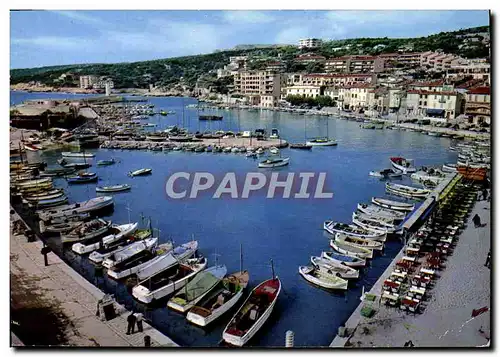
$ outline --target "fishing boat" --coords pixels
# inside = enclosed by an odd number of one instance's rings
[[[206,267],[207,260],[205,259],[194,265],[189,265],[185,263],[180,263],[166,268],[160,271],[144,280],[140,281],[132,290],[132,295],[138,300],[146,304],[151,303],[173,293],[181,288],[191,280],[195,275]]]
[[[150,251],[155,248],[158,244],[158,238],[148,238],[141,241],[135,242],[116,251],[111,255],[106,258],[101,264],[108,269],[121,262],[127,261],[135,256],[140,254],[146,250]]]
[[[373,258],[373,250],[357,246],[350,243],[338,241],[334,239],[330,239],[330,246],[339,253],[364,259],[369,259]]]
[[[62,152],[62,156],[64,157],[77,158],[91,158],[95,157],[95,155],[91,153],[85,152]]]
[[[269,147],[269,153],[273,155],[278,155],[280,154],[280,150],[279,149],[275,147],[271,147],[270,149]]]
[[[69,169],[75,169],[73,170],[79,169],[83,169],[91,167],[91,164],[89,163],[70,163],[68,162],[63,158],[56,161],[64,168]]]
[[[411,212],[415,208],[415,204],[411,203],[406,203],[398,201],[391,200],[383,198],[376,197],[372,197],[372,203],[384,208],[399,211]]]
[[[50,168],[40,172],[40,177],[56,177],[70,175],[76,172],[74,168]]]
[[[426,198],[430,194],[431,190],[427,189],[424,189],[408,186],[398,184],[394,184],[387,182],[385,186],[387,192],[398,195],[408,198],[417,199],[421,199]]]
[[[391,156],[390,161],[393,167],[398,170],[403,172],[403,174],[406,174],[416,172],[416,169],[414,165],[414,161],[411,159],[407,159],[400,157],[392,157]]]
[[[61,243],[72,243],[84,241],[104,235],[109,229],[111,225],[111,221],[106,221],[102,219],[97,219],[87,222],[71,231],[65,234],[61,234]]]
[[[62,205],[68,202],[68,197],[65,195],[59,197],[47,199],[41,199],[37,201],[33,202],[29,203],[37,208],[42,208],[55,207],[61,205]]]
[[[354,245],[360,247],[373,250],[383,250],[384,247],[384,243],[379,241],[372,240],[368,240],[356,237],[346,235],[339,233],[338,232],[335,236],[335,240],[338,242],[349,243]]]
[[[227,273],[227,268],[223,265],[219,265],[208,268],[205,270],[200,272],[180,290],[168,301],[167,306],[177,311],[184,313],[191,309],[194,306],[207,294],[214,289]]]
[[[222,337],[225,342],[234,346],[242,346],[246,344],[264,324],[269,317],[274,307],[281,290],[281,282],[278,277],[274,277],[261,283],[257,287],[253,289],[249,296],[244,303],[232,318],[224,330]]]
[[[40,232],[44,234],[63,233],[69,232],[70,231],[76,228],[84,223],[83,221],[69,221],[71,222],[52,223],[54,224],[47,225],[41,225]]]
[[[370,176],[384,178],[401,178],[403,174],[403,172],[399,170],[391,169],[393,168],[387,168],[389,169],[385,169],[378,171],[370,171],[369,174]]]
[[[299,266],[299,274],[305,279],[311,283],[320,287],[333,290],[347,290],[348,286],[348,281],[339,277],[332,273],[328,273],[328,271],[323,271],[316,267],[311,265],[312,266]]]
[[[36,211],[38,217],[44,221],[47,221],[56,218],[61,218],[75,215],[85,213],[92,213],[103,209],[111,206],[114,204],[113,197],[109,196],[101,196],[89,200],[74,204],[61,206],[54,209],[48,209],[40,210]]]
[[[50,178],[40,178],[42,179],[26,180],[19,182],[13,182],[14,185],[20,189],[38,187],[48,187],[52,185],[52,179]]]
[[[355,279],[359,278],[359,271],[353,268],[345,266],[339,262],[332,260],[315,256],[310,256],[311,263],[321,271],[325,271],[329,273],[333,273],[336,276],[340,277],[344,279]]]
[[[382,219],[366,215],[362,213],[353,212],[352,217],[353,223],[358,226],[369,231],[377,232],[381,232],[379,231],[390,233],[394,233],[396,228],[394,224]]]
[[[65,194],[63,190],[59,190],[55,189],[57,190],[52,190],[37,194],[29,195],[23,195],[23,199],[31,203],[35,203],[42,200],[46,200],[53,199],[64,196]]]
[[[181,246],[175,247],[172,251],[172,243],[168,241],[168,243],[160,245],[151,251],[147,250],[142,252],[123,262],[117,263],[114,266],[107,270],[109,276],[114,279],[121,279],[136,274],[139,280],[143,280],[156,272],[165,268],[165,267],[172,266],[181,262],[185,262],[190,265],[200,264],[201,258],[188,259],[194,254],[195,249],[185,248],[187,244],[192,243],[192,241]]]
[[[321,253],[321,257],[330,260],[339,262],[339,263],[349,267],[358,268],[366,266],[366,260],[355,256],[351,256],[342,254],[335,252],[331,251],[329,252],[323,252]]]
[[[138,176],[147,175],[152,173],[152,169],[150,168],[145,168],[141,169],[129,172],[129,176],[133,177]]]
[[[311,150],[313,146],[306,143],[291,143],[290,146],[290,148],[294,149]]]
[[[412,174],[411,174],[410,178],[419,182],[426,182],[430,181],[437,185],[438,184],[446,178],[445,174],[441,172],[431,168],[426,171],[418,171]]]
[[[82,173],[84,174],[80,174],[73,176],[67,177],[67,180],[68,184],[76,184],[93,182],[97,182],[98,178],[98,176],[94,173]]]
[[[120,184],[118,185],[108,186],[96,187],[96,192],[103,193],[109,193],[118,192],[127,191],[131,189],[131,185],[125,184]]]
[[[195,305],[191,309],[186,316],[187,320],[196,325],[204,327],[216,320],[238,303],[238,302],[243,296],[244,291],[248,284],[249,278],[249,274],[247,270],[234,273],[226,277],[208,294]]]
[[[379,206],[372,204],[357,203],[357,210],[367,215],[377,218],[391,219],[394,221],[401,221],[405,218],[406,214],[405,212],[391,210],[385,209]]]
[[[116,242],[125,242],[125,238],[131,234],[137,229],[138,223],[128,223],[130,224],[118,225],[112,225],[110,228],[108,233],[111,233],[98,241],[85,245],[81,243],[77,243],[73,244],[72,249],[74,252],[81,255],[93,252],[96,250],[104,250],[111,245]],[[96,258],[97,260],[97,255],[94,255]],[[92,260],[96,263],[98,261]],[[99,262],[103,261],[101,259]]]
[[[285,166],[289,164],[289,158],[269,158],[265,160],[260,162],[259,161],[258,167],[261,168],[272,168]]]
[[[116,163],[116,162],[113,157],[113,159],[107,160],[99,160],[97,163],[98,166],[103,166],[112,165]]]
[[[386,232],[373,232],[354,226],[348,225],[343,223],[335,222],[330,220],[324,221],[324,229],[329,233],[333,235],[337,233],[341,233],[346,235],[372,240],[386,240]]]
[[[315,146],[335,146],[338,144],[335,140],[331,140],[327,138],[317,138],[313,139],[306,141],[306,145]]]

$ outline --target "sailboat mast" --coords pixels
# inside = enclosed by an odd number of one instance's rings
[[[240,242],[240,272],[244,271],[243,270],[243,258],[242,249],[242,245]]]

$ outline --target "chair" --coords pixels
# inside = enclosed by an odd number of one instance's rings
[[[258,313],[256,309],[254,309],[250,311],[249,318],[250,320],[255,321],[257,320]]]

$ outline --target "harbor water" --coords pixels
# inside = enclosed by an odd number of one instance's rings
[[[283,139],[289,142],[304,142],[304,138],[328,135],[338,141],[338,147],[315,147],[310,151],[283,149],[281,154],[290,158],[290,165],[276,171],[283,173],[326,172],[326,190],[334,193],[332,199],[268,199],[263,195],[252,195],[247,199],[214,199],[209,195],[200,194],[196,199],[173,200],[165,194],[166,179],[174,172],[209,172],[219,177],[230,171],[240,176],[250,172],[270,172],[257,168],[258,160],[247,158],[243,154],[131,151],[100,149],[94,151],[93,166],[88,170],[99,174],[99,183],[68,186],[64,179],[55,178],[55,185],[66,190],[71,202],[79,202],[96,196],[95,187],[126,183],[132,186],[131,192],[114,194],[115,206],[109,219],[118,224],[134,221],[151,217],[153,228],[159,229],[160,243],[172,239],[178,245],[194,238],[199,241],[200,253],[208,258],[211,266],[217,261],[226,265],[229,273],[240,270],[240,243],[243,248],[243,267],[250,272],[250,289],[271,276],[270,258],[274,261],[275,272],[282,281],[282,293],[269,320],[251,342],[250,346],[284,346],[286,330],[294,331],[294,346],[328,346],[338,330],[358,305],[362,287],[368,291],[401,248],[401,243],[395,240],[388,241],[382,254],[377,254],[358,280],[351,283],[346,293],[333,293],[311,286],[298,273],[299,265],[310,265],[310,256],[329,250],[329,236],[321,229],[326,219],[349,223],[358,202],[370,202],[372,196],[385,196],[384,181],[368,176],[369,171],[390,167],[389,156],[400,156],[414,159],[417,167],[439,165],[456,160],[456,154],[448,150],[450,139],[430,136],[415,132],[361,129],[359,123],[335,118],[267,111],[229,110],[210,110],[182,109],[186,105],[196,103],[193,98],[147,98],[154,105],[156,110],[176,111],[174,115],[150,117],[149,122],[157,124],[155,131],[173,125],[183,125],[193,131],[214,130],[218,129],[235,131],[278,128]],[[147,309],[132,298],[129,287],[106,277],[97,283],[104,290],[115,295],[116,299],[127,307],[141,310],[154,326],[182,346],[215,346],[220,341],[223,330],[234,310],[205,330],[189,324],[183,315],[168,309],[165,300]],[[94,282],[94,267],[87,258],[78,256],[67,249],[63,251],[57,238],[51,238],[49,244],[89,281]],[[57,150],[38,153],[27,153],[29,159],[47,161],[51,167],[61,155]],[[41,93],[11,93],[11,102],[18,103],[34,97],[41,98]],[[201,122],[197,120],[198,114],[216,114],[225,117],[221,122]],[[131,178],[126,173],[141,168],[153,168],[153,175]],[[110,166],[96,166],[95,161],[113,158],[119,162]],[[47,98],[65,97],[69,95],[46,93]],[[394,182],[411,185],[409,177]]]

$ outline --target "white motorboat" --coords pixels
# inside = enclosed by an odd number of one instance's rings
[[[113,197],[109,196],[101,196],[85,201],[69,205],[66,205],[51,209],[47,209],[36,211],[40,219],[44,221],[48,221],[55,218],[62,218],[79,214],[85,213],[89,213],[103,209],[113,205],[114,204]]]
[[[376,232],[381,232],[394,233],[396,229],[394,225],[385,221],[381,219],[359,213],[353,212],[352,217],[353,223],[358,226],[366,230]]]
[[[186,316],[187,320],[198,326],[206,326],[217,319],[232,308],[243,296],[244,291],[247,286],[249,279],[249,275],[248,271],[239,271],[241,272],[234,273],[224,278],[213,291],[207,295],[190,310]]]
[[[95,157],[95,155],[91,153],[85,152],[62,152],[62,156],[64,157],[77,158],[91,158]]]
[[[401,196],[414,199],[424,199],[429,195],[431,191],[427,189],[418,188],[414,187],[391,183],[387,182],[385,186],[387,192]]]
[[[281,282],[278,277],[274,277],[263,282],[253,289],[249,296],[227,325],[223,333],[222,337],[225,342],[234,346],[243,346],[255,335],[264,324],[269,317],[274,307],[281,290]]]
[[[362,267],[366,266],[366,260],[355,256],[351,256],[338,253],[333,251],[327,252],[326,253],[325,251],[321,253],[321,257],[332,261],[336,261],[346,266],[356,268]]]
[[[312,266],[299,266],[299,274],[305,279],[311,283],[320,287],[328,289],[337,290],[347,290],[348,286],[348,281],[339,277],[332,273],[328,273],[327,271],[323,271],[316,267]]]
[[[129,172],[129,176],[133,177],[137,176],[141,176],[150,174],[152,173],[152,169],[150,168],[144,168]]]
[[[338,241],[334,239],[330,239],[330,246],[338,252],[350,256],[354,256],[363,259],[369,259],[373,258],[373,250],[367,249],[362,247],[356,246],[350,243]]]
[[[398,170],[403,172],[405,174],[416,172],[416,169],[414,165],[414,161],[411,159],[407,159],[400,157],[391,157],[390,160],[393,167]]]
[[[109,230],[112,234],[107,235],[98,241],[87,245],[80,243],[74,243],[71,250],[80,255],[93,252],[98,249],[102,248],[106,248],[116,242],[120,241],[124,242],[124,238],[133,233],[137,228],[138,223],[129,223],[131,224],[117,225],[112,225]],[[97,259],[99,257],[96,255],[91,255],[90,260],[97,262],[102,262],[102,259],[98,261],[93,259]]]
[[[107,233],[111,225],[111,222],[100,219],[96,219],[77,226],[71,231],[67,233],[61,234],[61,243],[68,243],[84,241],[98,237],[103,235]]]
[[[383,208],[399,211],[411,212],[415,208],[415,204],[411,203],[408,203],[397,201],[387,199],[378,197],[372,197],[372,203],[373,203]]]
[[[405,212],[401,212],[392,210],[388,210],[376,205],[370,204],[358,203],[357,208],[362,213],[375,217],[382,217],[387,219],[391,219],[395,221],[402,221],[406,216]]]
[[[442,167],[442,171],[447,172],[453,172],[453,173],[457,172],[457,169],[456,164],[448,163],[444,163]]]
[[[395,228],[397,224],[395,222],[399,221],[398,220],[388,216],[389,217],[383,216],[377,216],[369,215],[364,213],[359,210],[355,210],[357,211],[353,212],[353,218],[355,215],[361,219],[365,219],[379,222],[383,224],[389,229],[393,229]]]
[[[370,176],[382,178],[398,178],[402,177],[403,173],[402,171],[389,168],[390,169],[386,169],[378,171],[370,171],[369,174]]]
[[[269,158],[259,163],[258,166],[260,168],[272,168],[285,166],[289,164],[289,158]]]
[[[355,279],[359,278],[359,271],[355,269],[342,264],[334,260],[330,260],[328,259],[315,256],[310,256],[311,263],[321,271],[325,271],[328,273],[332,273],[336,276],[340,277],[344,279]]]
[[[378,231],[378,232],[367,231],[367,230],[354,226],[328,220],[324,222],[324,230],[333,235],[337,233],[342,233],[346,235],[372,240],[385,240],[386,238],[387,232]]]
[[[339,233],[338,232],[335,236],[335,240],[338,242],[350,243],[351,244],[360,247],[373,250],[383,250],[384,246],[384,243],[379,241],[362,239],[363,238],[354,237],[346,235]]]
[[[183,313],[189,310],[205,296],[213,290],[224,277],[227,273],[227,269],[225,265],[220,265],[208,268],[205,270],[200,272],[180,290],[168,301],[167,306],[175,310]]]
[[[194,265],[190,265],[183,263],[176,264],[168,267],[141,281],[132,289],[132,295],[138,300],[144,303],[148,304],[160,299],[173,293],[183,287],[199,272],[203,270],[206,267],[207,261],[205,257],[202,261]]]
[[[124,262],[130,259],[146,250],[152,251],[158,244],[158,238],[149,238],[136,242],[135,242],[116,251],[111,255],[106,258],[101,264],[108,269],[119,263]]]

